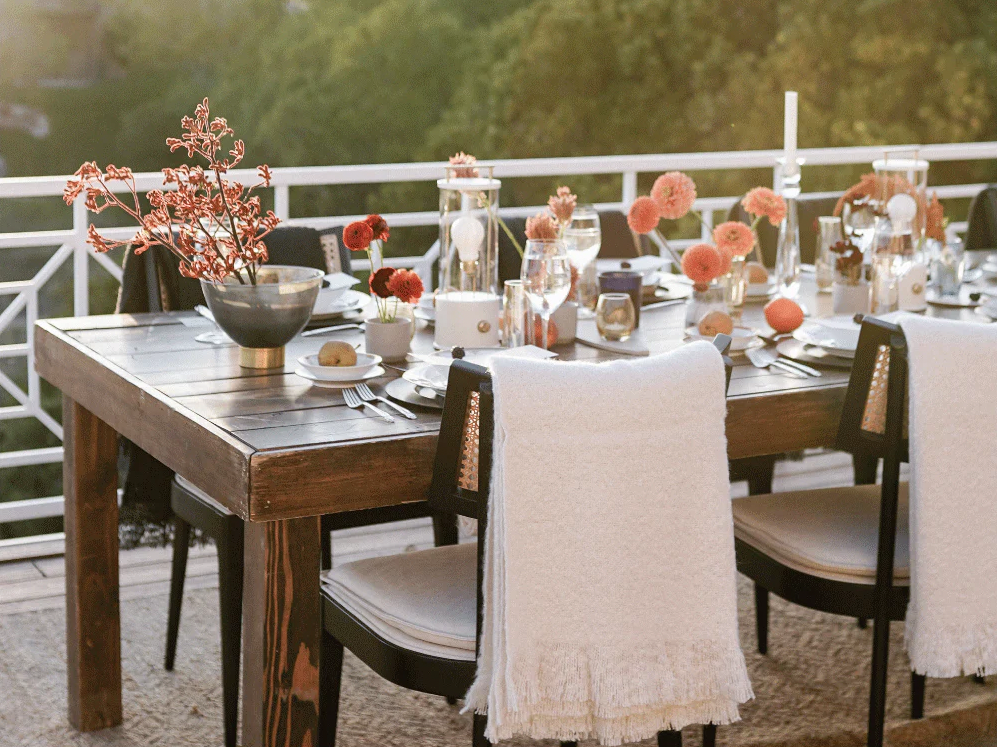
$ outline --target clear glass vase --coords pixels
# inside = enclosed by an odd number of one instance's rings
[[[713,311],[720,311],[727,312],[724,287],[715,282],[709,285],[698,284],[693,286],[693,292],[687,303],[687,308],[685,327],[695,327],[709,313]]]
[[[731,262],[731,269],[722,279],[724,291],[724,299],[727,306],[731,311],[740,309],[744,302],[746,285],[745,266],[746,262],[744,257],[734,256]]]

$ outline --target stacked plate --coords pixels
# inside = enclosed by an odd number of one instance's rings
[[[729,351],[732,354],[742,354],[747,350],[762,346],[766,343],[757,336],[757,330],[747,327],[735,326],[731,333],[731,343]],[[701,340],[710,341],[714,340],[713,336],[705,336],[701,335],[696,327],[688,327],[685,333],[686,340],[691,341]]]
[[[316,321],[329,320],[343,315],[347,313],[360,310],[370,302],[370,296],[364,293],[350,289],[343,290],[327,289],[321,289],[313,309],[311,320]]]
[[[768,283],[747,283],[745,289],[745,302],[750,303],[763,302],[768,300],[774,296],[776,288]]]
[[[859,337],[860,327],[851,316],[837,316],[809,321],[794,332],[793,337],[807,346],[815,349],[815,357],[819,358],[827,355],[842,359],[854,359]]]
[[[386,374],[384,368],[379,365],[382,360],[380,356],[364,353],[358,353],[356,365],[350,366],[325,366],[318,364],[318,355],[301,356],[298,360],[298,365],[295,371],[296,375],[310,381],[312,385],[327,388],[341,389],[350,387],[357,383]]]

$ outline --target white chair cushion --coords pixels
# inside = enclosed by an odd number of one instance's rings
[[[881,486],[869,485],[750,496],[733,501],[735,536],[785,565],[799,571],[833,580],[871,584],[875,582],[881,494]],[[894,582],[899,585],[909,585],[908,485],[901,482],[898,504],[896,548],[894,558]]]
[[[402,554],[361,560],[341,565],[323,574],[323,591],[386,640],[407,649],[435,657],[472,661],[475,657],[477,598],[476,543],[470,543]]]

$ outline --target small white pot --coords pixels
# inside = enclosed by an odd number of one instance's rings
[[[566,344],[574,341],[576,337],[577,323],[579,304],[573,301],[565,301],[551,316],[551,320],[554,321],[558,332],[556,345]]]
[[[410,348],[410,342],[412,338],[413,324],[411,319],[399,317],[393,321],[385,323],[375,318],[366,320],[365,327],[365,347],[367,353],[381,356],[385,362],[400,362],[404,360]]]
[[[850,315],[858,313],[869,313],[871,304],[870,284],[866,282],[855,284],[843,283],[835,281],[832,287],[832,296],[833,314],[838,315]]]

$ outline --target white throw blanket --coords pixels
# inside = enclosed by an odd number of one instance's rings
[[[663,729],[699,723],[727,724],[739,718],[738,705],[752,697],[737,627],[735,558],[726,453],[724,375],[721,357],[713,346],[702,341],[663,356],[600,364],[501,359],[492,361],[496,425],[493,472],[486,541],[484,626],[476,680],[467,694],[467,708],[488,714],[487,737],[493,742],[517,735],[568,740],[596,737],[605,744],[639,741]]]
[[[906,644],[914,671],[933,677],[950,677],[964,674],[997,672],[997,369],[997,326],[940,320],[907,315],[900,320],[909,348],[909,397],[911,597],[906,619]]]

